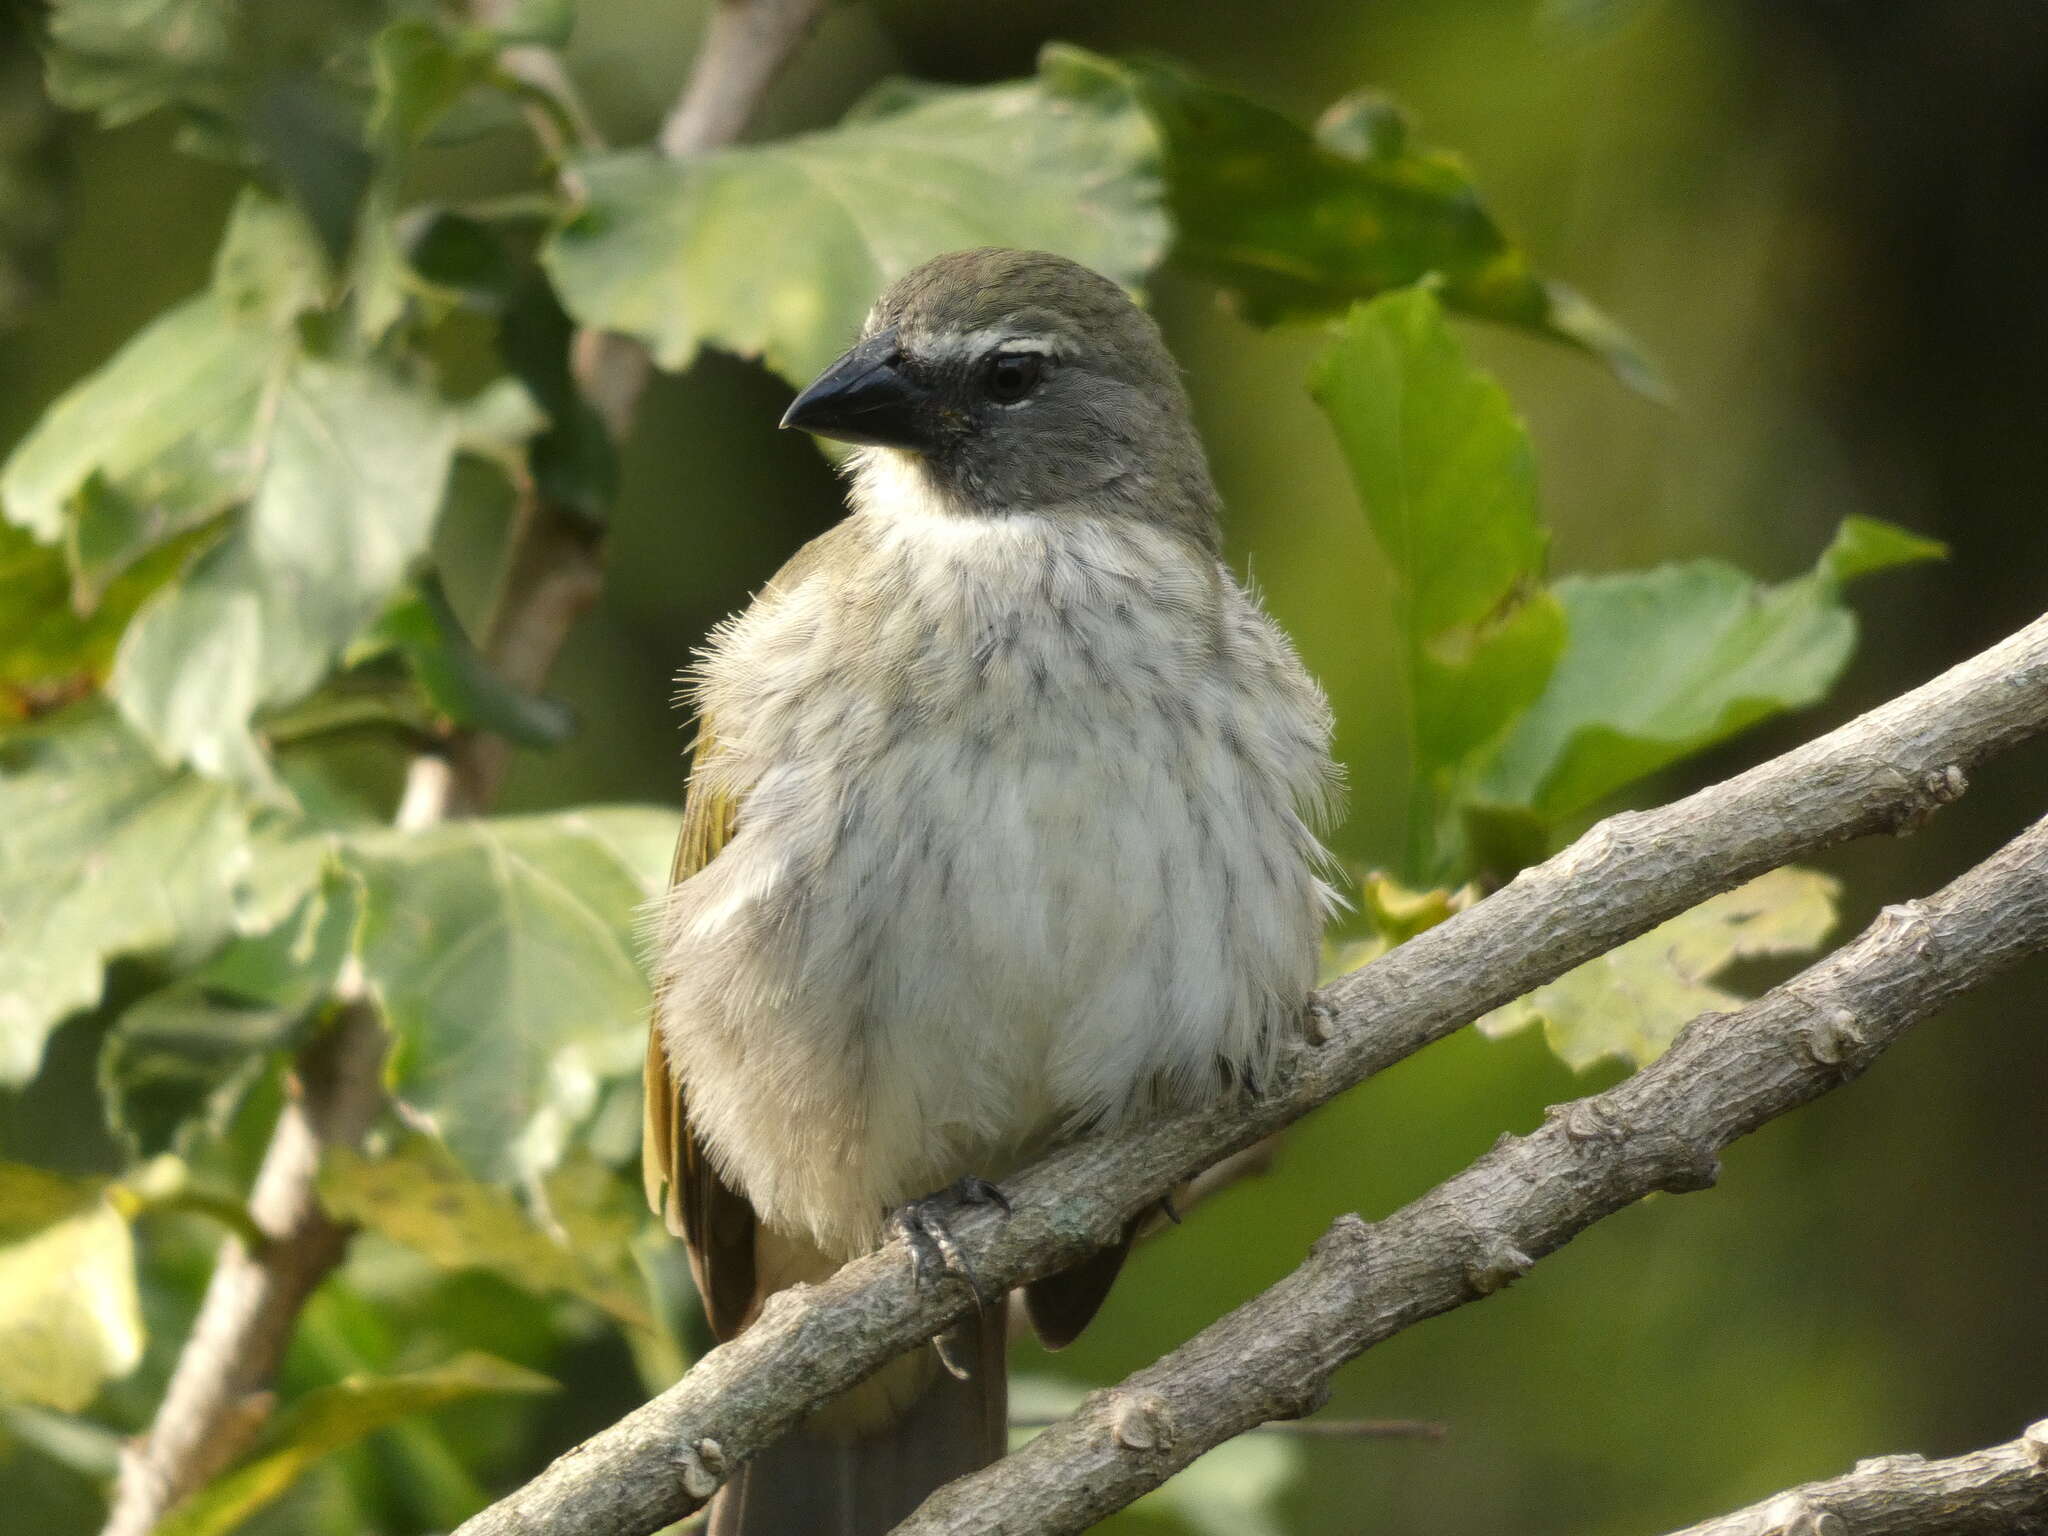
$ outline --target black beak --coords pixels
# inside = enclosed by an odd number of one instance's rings
[[[867,339],[835,361],[791,403],[779,425],[851,443],[921,450],[929,446],[936,421],[930,393],[905,373],[893,329]]]

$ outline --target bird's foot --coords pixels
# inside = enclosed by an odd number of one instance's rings
[[[920,1289],[950,1272],[966,1284],[979,1307],[985,1309],[989,1304],[973,1269],[950,1230],[947,1215],[953,1208],[994,1205],[1007,1216],[1011,1203],[994,1182],[968,1174],[946,1188],[902,1206],[889,1217],[889,1230],[904,1237],[911,1251],[913,1280]]]

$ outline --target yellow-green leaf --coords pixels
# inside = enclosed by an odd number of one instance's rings
[[[0,1395],[68,1412],[78,1412],[96,1396],[103,1382],[130,1372],[141,1359],[144,1337],[135,1279],[132,1243],[126,1220],[106,1200],[95,1200],[89,1207],[0,1249]]]
[[[413,1135],[386,1155],[370,1158],[344,1148],[331,1152],[320,1178],[321,1200],[335,1217],[364,1225],[450,1269],[485,1268],[536,1294],[559,1292],[583,1297],[624,1322],[651,1326],[644,1290],[631,1266],[600,1262],[600,1253],[545,1230],[510,1193],[469,1178],[445,1148],[426,1135]]]
[[[1549,1045],[1567,1063],[1580,1071],[1609,1056],[1640,1066],[1660,1055],[1686,1023],[1703,1013],[1740,1007],[1743,998],[1714,984],[1716,976],[1737,959],[1808,953],[1820,943],[1835,922],[1838,882],[1812,870],[1785,867],[1710,900],[1478,1021],[1480,1031],[1495,1037],[1541,1022]]]
[[[488,1393],[541,1393],[557,1389],[549,1378],[482,1353],[467,1352],[437,1367],[383,1377],[355,1376],[307,1394],[281,1415],[265,1438],[266,1449],[254,1459],[198,1491],[157,1526],[153,1536],[222,1536],[284,1493],[309,1468],[329,1454],[397,1421],[473,1396]]]

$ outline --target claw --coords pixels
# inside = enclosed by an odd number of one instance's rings
[[[989,1302],[970,1263],[951,1232],[946,1217],[948,1206],[994,1205],[1008,1215],[1011,1203],[994,1182],[967,1174],[945,1189],[906,1204],[891,1215],[888,1229],[904,1238],[910,1250],[914,1285],[921,1289],[949,1271],[966,1285],[979,1307],[987,1309]]]

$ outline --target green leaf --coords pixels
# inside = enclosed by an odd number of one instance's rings
[[[537,1394],[558,1390],[551,1379],[483,1353],[467,1352],[439,1366],[382,1377],[358,1376],[309,1392],[281,1414],[265,1438],[266,1449],[253,1460],[223,1476],[179,1505],[156,1528],[153,1536],[222,1536],[287,1491],[302,1474],[323,1458],[403,1419],[478,1395],[497,1393]]]
[[[105,963],[116,955],[148,952],[202,953],[231,931],[238,880],[247,859],[247,813],[226,786],[167,771],[117,722],[95,710],[22,733],[0,747],[0,1084],[18,1085],[36,1074],[47,1035],[64,1016],[99,1000]]]
[[[1330,419],[1378,542],[1392,566],[1407,682],[1417,787],[1411,823],[1411,861],[1424,876],[1442,874],[1435,822],[1474,760],[1540,692],[1564,644],[1563,616],[1540,586],[1547,536],[1537,513],[1533,458],[1527,436],[1499,385],[1465,359],[1432,292],[1417,286],[1357,306],[1311,374],[1311,391]]]
[[[90,1403],[104,1381],[127,1374],[141,1361],[143,1328],[136,1288],[132,1241],[127,1223],[108,1201],[96,1198],[88,1207],[42,1228],[27,1238],[0,1246],[0,1396],[74,1413]],[[0,1204],[10,1204],[8,1184],[18,1182],[10,1168],[0,1167]]]
[[[110,1123],[139,1157],[180,1149],[185,1132],[196,1124],[219,1132],[269,1059],[299,1044],[330,990],[351,943],[356,912],[352,889],[332,872],[322,889],[306,896],[292,916],[271,931],[234,941],[205,964],[125,1010],[102,1046],[98,1076]]]
[[[181,122],[180,147],[226,160],[247,160],[256,151],[302,153],[306,144],[280,141],[264,114],[282,104],[288,111],[319,100],[343,118],[341,133],[320,135],[345,153],[356,147],[361,81],[368,73],[367,45],[388,7],[359,0],[296,0],[285,6],[241,0],[53,0],[48,12],[47,82],[52,98],[67,107],[96,113],[103,127],[119,126],[161,109],[171,109]]]
[[[404,18],[384,28],[373,41],[371,53],[377,95],[370,116],[370,132],[403,147],[424,143],[432,129],[469,92],[492,76],[499,46],[494,38],[484,33],[454,34],[422,18]]]
[[[567,1133],[590,1114],[603,1080],[637,1071],[649,994],[634,942],[634,913],[665,881],[676,818],[664,810],[622,807],[446,824],[424,832],[371,834],[356,839],[346,858],[365,880],[362,965],[393,1032],[392,1076],[395,1092],[430,1120],[470,1173],[504,1182],[557,1162]]]
[[[248,509],[142,607],[122,639],[111,686],[119,706],[165,757],[256,786],[273,782],[249,727],[256,711],[297,699],[319,683],[343,648],[383,607],[427,542],[466,417],[419,382],[372,362],[314,356],[304,350],[299,318],[327,292],[327,262],[305,220],[276,200],[246,193],[231,222],[209,291],[162,317],[50,410],[0,473],[6,514],[45,540],[67,539],[77,599],[88,605],[121,570],[171,539],[246,501]]]
[[[309,228],[284,205],[251,192],[238,203],[217,258],[211,289],[164,314],[49,409],[0,470],[0,501],[8,518],[46,543],[68,542],[79,605],[89,608],[114,575],[151,550],[214,517],[250,493],[260,471],[265,404],[288,359],[293,318],[320,299],[325,265]]]
[[[1771,587],[1722,562],[1702,561],[1639,572],[1563,579],[1554,589],[1567,614],[1570,639],[1546,690],[1509,735],[1480,778],[1474,797],[1487,806],[1527,808],[1551,823],[1564,819],[1647,774],[1703,750],[1770,716],[1816,702],[1828,692],[1853,651],[1857,624],[1842,599],[1842,583],[1852,576],[1938,556],[1941,546],[1868,519],[1851,519],[1809,575]]]
[[[54,0],[47,23],[49,37],[48,82],[53,99],[70,109],[97,112],[103,127],[119,126],[175,102],[204,117],[224,120],[231,114],[236,92],[233,77],[235,7],[216,0]]]
[[[1685,1024],[1700,1014],[1739,1007],[1744,999],[1713,984],[1714,978],[1737,959],[1808,953],[1820,944],[1835,921],[1839,882],[1810,869],[1782,868],[1714,898],[1478,1021],[1480,1031],[1497,1038],[1541,1021],[1551,1050],[1577,1071],[1610,1056],[1640,1067],[1664,1052]]]
[[[1824,580],[1840,585],[1858,577],[1894,567],[1942,559],[1949,553],[1946,545],[1882,521],[1858,514],[1845,518],[1818,563],[1816,573]]]
[[[988,244],[1040,248],[1066,254],[1129,286],[1142,280],[1167,242],[1155,135],[1119,70],[1077,49],[1047,48],[1036,80],[969,89],[890,87],[834,130],[711,153],[677,165],[645,150],[578,161],[586,204],[547,244],[544,259],[569,310],[580,322],[642,337],[664,367],[681,368],[706,344],[757,357],[791,380],[805,380],[851,342],[877,292],[921,261],[945,251]],[[763,240],[767,228],[799,231],[799,238]]]
[[[1526,254],[1502,232],[1456,156],[1414,147],[1412,129],[1397,107],[1374,94],[1335,103],[1315,134],[1275,111],[1160,60],[1135,60],[1117,67],[1138,93],[1165,140],[1167,185],[1176,230],[1173,261],[1228,288],[1249,320],[1261,324],[1340,315],[1351,303],[1437,275],[1447,304],[1465,313],[1530,329],[1590,351],[1633,388],[1660,398],[1668,392],[1653,366],[1626,335],[1576,292],[1534,274]]]
[[[590,1248],[544,1229],[509,1193],[469,1177],[445,1148],[426,1135],[413,1135],[384,1156],[371,1159],[344,1148],[331,1152],[319,1180],[322,1202],[335,1217],[370,1228],[450,1269],[485,1268],[536,1294],[562,1293],[581,1297],[628,1324],[651,1326],[644,1286],[629,1265],[600,1266]]]
[[[38,543],[26,530],[0,520],[0,727],[92,692],[105,680],[121,633],[141,602],[173,572],[184,551],[173,547],[146,558],[113,582],[90,614],[80,615],[72,608],[70,576],[61,549]]]
[[[388,645],[402,653],[434,708],[459,725],[491,730],[522,746],[539,747],[558,745],[574,733],[575,714],[563,701],[523,692],[500,678],[478,651],[435,581],[425,579],[387,612],[367,639],[371,645]]]
[[[121,641],[111,691],[123,710],[165,755],[217,776],[255,784],[268,782],[268,768],[249,728],[258,709],[296,700],[318,685],[350,640],[380,611],[429,540],[457,443],[458,418],[428,391],[375,368],[300,359],[277,390],[265,426],[261,475],[245,517],[142,609]]]
[[[86,1211],[100,1200],[105,1181],[75,1178],[26,1164],[0,1160],[0,1243],[13,1243]]]

